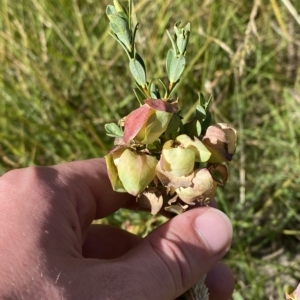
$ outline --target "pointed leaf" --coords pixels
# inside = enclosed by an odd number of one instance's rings
[[[200,121],[199,121],[196,119],[192,120],[192,121],[185,124],[184,125],[184,131],[188,136],[193,137],[199,137],[201,135],[202,127]]]
[[[182,126],[182,122],[180,118],[177,114],[173,114],[172,118],[171,119],[165,132],[165,135],[166,139],[174,139],[179,135],[183,125]]]
[[[110,21],[111,19],[111,17],[115,15],[117,15],[117,11],[114,6],[110,5],[109,4],[106,8],[106,13]]]
[[[171,64],[173,60],[176,56],[176,54],[174,50],[173,49],[169,49],[166,60],[166,66],[167,74],[170,81],[171,68]]]
[[[146,74],[145,70],[142,65],[139,61],[135,59],[131,59],[129,63],[129,67],[132,75],[136,81],[140,86],[145,87],[146,85]]]
[[[150,84],[150,94],[152,99],[156,99],[160,98],[160,94],[157,86],[152,81]]]
[[[132,48],[131,43],[131,34],[127,24],[125,20],[122,18],[118,16],[116,17],[114,16],[109,24],[112,30],[117,37],[119,41],[120,41],[125,45],[127,49],[131,52]]]
[[[105,124],[105,129],[107,133],[108,136],[117,137],[121,137],[123,136],[123,132],[121,128],[115,123],[107,123],[109,124]]]
[[[174,83],[178,81],[184,70],[186,61],[184,56],[178,56],[180,57],[175,57],[172,61],[170,67],[170,72],[169,79],[171,83]]]

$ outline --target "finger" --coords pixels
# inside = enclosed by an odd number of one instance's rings
[[[51,167],[59,171],[59,175],[61,179],[65,184],[65,188],[74,188],[74,186],[80,186],[85,191],[89,190],[96,202],[95,219],[99,219],[111,214],[120,208],[126,205],[127,202],[135,198],[126,193],[118,193],[112,190],[111,184],[107,173],[106,164],[104,159],[90,159],[90,160],[71,162]],[[85,203],[85,196],[78,199],[80,202],[79,204],[84,206],[89,203]]]
[[[112,259],[117,258],[123,255],[141,242],[141,238],[124,230],[109,225],[93,224],[88,231],[85,241],[82,248],[82,253],[85,258]]]
[[[232,233],[232,228],[229,219],[221,212],[216,209],[207,207],[194,209],[175,217],[156,229],[137,246],[122,257],[131,267],[131,273],[136,274],[140,274],[141,278],[138,279],[142,289],[149,299],[174,299],[182,294],[193,285],[217,263],[226,252],[231,243]]]
[[[209,299],[212,300],[229,300],[232,295],[234,288],[234,277],[230,269],[225,264],[220,262],[215,266],[213,268],[208,274],[206,280],[206,284],[208,288],[209,292]]]

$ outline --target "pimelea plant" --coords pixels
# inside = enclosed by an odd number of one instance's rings
[[[146,65],[142,57],[137,52],[135,41],[138,25],[132,26],[132,0],[128,1],[128,9],[124,8],[118,1],[114,0],[112,5],[107,6],[106,12],[110,22],[111,34],[122,47],[129,58],[129,69],[135,81],[136,87],[134,91],[140,106],[116,123],[105,124],[107,135],[115,138],[114,143],[115,147],[105,156],[108,173],[113,189],[118,192],[126,192],[136,197],[142,207],[148,207],[153,215],[163,210],[176,214],[182,213],[196,204],[207,205],[213,198],[219,185],[224,186],[228,178],[227,166],[223,163],[231,161],[236,148],[236,130],[226,124],[222,123],[211,125],[211,115],[209,110],[210,98],[206,101],[203,95],[199,93],[198,103],[192,117],[184,123],[179,108],[184,105],[179,98],[173,98],[174,90],[179,82],[186,65],[185,55],[187,50],[190,33],[190,23],[182,27],[178,21],[174,26],[174,32],[173,36],[167,31],[171,44],[166,57],[166,69],[167,85],[164,80],[159,80],[158,84],[149,78],[146,72]],[[185,299],[201,300],[208,299],[208,293],[203,278],[196,286],[184,295]]]

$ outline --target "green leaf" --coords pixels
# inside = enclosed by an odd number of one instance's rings
[[[189,38],[190,32],[190,23],[187,24],[184,28],[180,28],[178,27],[180,23],[181,22],[177,22],[174,27],[174,29],[176,36],[176,43],[179,54],[184,55],[185,55],[186,50]]]
[[[204,96],[203,93],[199,92],[198,95],[199,105],[203,107],[205,107],[205,105],[206,101]]]
[[[212,117],[210,112],[208,111],[205,119],[203,120],[202,125],[202,131],[205,132],[206,132],[207,129],[211,124]]]
[[[198,92],[198,97],[199,105],[201,106],[207,111],[211,102],[212,98],[212,96],[210,96],[208,100],[206,100],[204,95],[200,92],[199,94]]]
[[[180,57],[175,57],[172,61],[170,67],[170,72],[169,79],[171,83],[174,83],[178,81],[183,72],[185,67],[186,61],[184,56],[178,56]]]
[[[115,123],[107,123],[109,124],[105,124],[105,128],[106,132],[107,135],[113,137],[121,137],[123,136],[123,132],[121,128]]]
[[[206,112],[207,113],[204,107],[199,105],[197,105],[196,110],[196,115],[198,118],[199,113],[202,118],[201,119],[206,116]]]
[[[129,65],[130,71],[132,75],[138,84],[143,87],[146,87],[146,74],[145,70],[142,65],[138,60],[133,58],[133,59],[130,60]]]
[[[135,58],[142,66],[145,71],[146,69],[146,67],[144,62],[141,56],[137,53],[135,53]]]
[[[141,106],[142,104],[143,106],[143,102],[146,96],[144,92],[144,90],[143,92],[139,85],[136,84],[137,88],[133,88],[133,91],[137,99]]]
[[[160,94],[158,88],[156,84],[152,82],[150,82],[149,87],[150,85],[149,91],[150,89],[150,95],[152,99],[160,99]]]
[[[165,96],[166,97],[168,93],[168,90],[166,86],[162,80],[160,78],[159,81],[162,86],[164,90]]]
[[[169,80],[170,80],[171,66],[171,64],[173,60],[176,56],[176,54],[174,50],[175,49],[169,49],[166,60],[166,68]]]
[[[106,9],[106,13],[110,21],[111,19],[111,17],[115,15],[117,15],[117,11],[114,6],[110,5],[108,5]]]
[[[201,133],[202,127],[200,121],[199,121],[195,119],[194,120],[190,122],[185,124],[184,127],[184,131],[188,136],[192,138],[197,137],[199,137]]]
[[[111,18],[110,26],[112,30],[117,37],[126,47],[130,52],[132,51],[131,40],[131,33],[128,27],[128,25],[126,21],[122,18],[117,16],[115,16]]]
[[[180,136],[180,132],[183,125],[182,126],[182,122],[180,118],[177,114],[174,114],[171,119],[166,130],[164,134],[165,134],[166,139],[168,140],[172,139],[173,141],[179,134]]]
[[[166,31],[170,40],[172,44],[173,49],[176,54],[178,53],[178,50],[175,42],[168,30]]]

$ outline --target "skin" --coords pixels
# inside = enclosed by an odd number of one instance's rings
[[[210,293],[210,299],[228,300],[233,292],[233,277],[229,269],[223,264],[219,262],[230,247],[232,236],[232,228],[229,220],[223,213],[212,207],[195,208],[166,222],[143,239],[115,227],[103,225],[91,225],[92,221],[110,215],[122,207],[134,207],[135,200],[130,195],[113,192],[106,172],[105,162],[101,159],[75,162],[49,167],[32,167],[11,171],[0,177],[0,299],[8,300],[27,299],[33,300],[74,299],[83,300],[88,299],[135,300],[172,300],[177,298],[193,285],[205,274],[209,272],[206,280]]]

